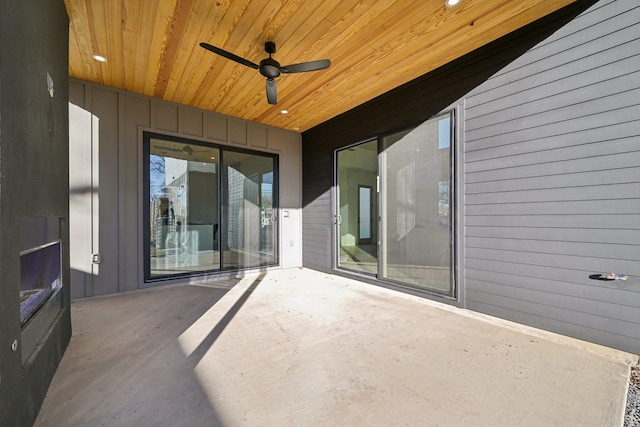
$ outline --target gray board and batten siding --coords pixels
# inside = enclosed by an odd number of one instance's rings
[[[577,2],[460,59],[303,134],[303,222],[304,266],[324,271],[331,270],[331,203],[332,155],[335,148],[423,121],[444,109],[457,108],[456,174],[457,208],[457,306],[631,352],[640,354],[640,5],[630,0],[577,1]],[[626,273],[628,281],[590,281],[591,273]]]
[[[143,232],[143,155],[142,144],[144,131],[195,141],[270,153],[278,155],[280,168],[280,208],[288,210],[289,216],[282,219],[279,235],[280,240],[297,243],[300,239],[299,213],[301,202],[300,169],[300,134],[161,100],[93,83],[72,79],[69,84],[69,138],[71,170],[69,175],[71,298],[79,298],[131,291],[158,285],[162,282],[144,282]],[[298,244],[286,244],[280,248],[280,267],[285,268],[301,266]],[[235,273],[206,272],[199,279]],[[91,258],[92,253],[101,253],[100,264],[93,264]],[[161,283],[182,282],[190,279],[176,278]]]

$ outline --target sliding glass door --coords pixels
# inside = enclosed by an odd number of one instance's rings
[[[451,120],[448,114],[428,120],[412,130],[389,135],[381,139],[380,169],[381,195],[381,230],[380,249],[381,255],[380,278],[386,280],[452,295],[451,259],[452,249],[452,236],[450,198],[451,178]]]
[[[277,157],[269,154],[234,150],[165,136],[145,133],[146,172],[148,211],[146,216],[147,244],[145,251],[145,279],[150,280],[176,275],[183,275],[228,269],[236,269],[277,264],[276,216],[277,198]]]
[[[335,215],[335,220],[337,227],[337,266],[342,268],[368,274],[376,274],[378,269],[377,228],[377,192],[373,191],[376,187],[378,165],[377,154],[377,139],[368,142],[337,151],[337,211]]]
[[[414,128],[336,151],[336,201],[335,206],[336,268],[373,275],[382,281],[453,296],[452,260],[453,232],[451,217],[452,141],[452,112],[432,118]]]
[[[226,152],[224,156],[223,168],[225,180],[225,211],[226,226],[224,230],[225,237],[224,268],[252,267],[276,263],[275,215],[274,208],[274,192],[275,158],[245,153]]]
[[[220,268],[219,243],[218,229],[219,225],[218,188],[220,151],[216,148],[193,145],[175,141],[152,138],[150,142],[149,163],[149,251],[150,277],[197,271],[215,270]]]

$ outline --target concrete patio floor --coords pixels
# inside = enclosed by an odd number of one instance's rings
[[[622,426],[630,368],[637,362],[636,356],[443,305],[352,280],[303,269],[251,273],[242,279],[163,287],[121,295],[78,300],[71,304],[74,336],[57,371],[35,426],[344,426]]]

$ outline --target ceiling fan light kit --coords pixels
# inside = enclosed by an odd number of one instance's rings
[[[330,60],[326,59],[281,66],[279,62],[272,58],[272,54],[276,53],[276,46],[274,42],[269,41],[265,43],[265,52],[269,54],[269,57],[261,60],[259,65],[253,62],[222,49],[207,43],[201,42],[200,46],[212,52],[245,66],[259,70],[260,74],[266,78],[266,91],[268,103],[273,105],[277,104],[277,89],[275,79],[282,74],[300,73],[320,70],[328,68],[331,64]]]

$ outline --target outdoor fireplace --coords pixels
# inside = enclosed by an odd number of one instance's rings
[[[40,246],[20,252],[20,318],[23,325],[36,314],[36,313],[55,292],[62,287],[61,264],[61,241],[57,240]]]
[[[21,333],[20,345],[23,364],[27,364],[37,352],[38,347],[51,329],[55,325],[64,305],[63,283],[64,279],[63,258],[65,248],[63,244],[63,219],[58,217],[32,217],[22,217],[20,228],[20,250],[19,254],[20,268],[19,290]],[[17,350],[18,340],[15,345]]]

